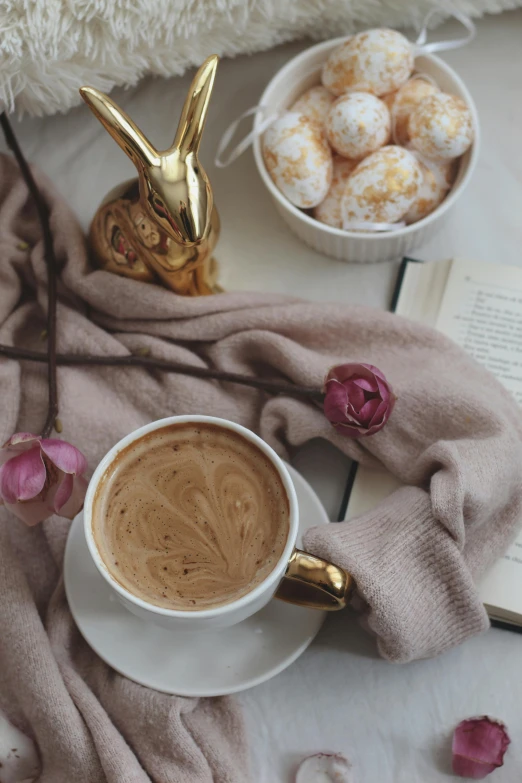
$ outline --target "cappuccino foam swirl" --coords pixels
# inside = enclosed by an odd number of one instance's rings
[[[289,531],[289,505],[282,481],[273,465],[259,448],[234,432],[215,425],[187,423],[169,426],[150,433],[123,450],[102,479],[94,500],[93,517],[93,534],[100,554],[111,575],[124,587],[136,596],[155,605],[173,609],[201,610],[236,600],[265,579],[281,557]]]

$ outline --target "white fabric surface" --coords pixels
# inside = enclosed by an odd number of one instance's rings
[[[506,721],[513,739],[504,768],[494,774],[495,783],[513,783],[520,778],[522,763],[522,635],[495,629],[434,660],[395,667],[376,658],[374,642],[345,614],[331,617],[310,649],[290,668],[270,682],[241,695],[249,725],[256,783],[286,783],[297,760],[303,755],[326,748],[346,753],[355,764],[355,783],[442,783],[448,779],[451,731],[463,717],[487,712]],[[255,56],[221,63],[203,145],[206,168],[213,183],[223,225],[218,251],[224,287],[279,291],[317,299],[364,303],[387,307],[398,267],[395,263],[361,267],[330,260],[301,244],[280,220],[256,172],[250,152],[229,169],[215,170],[211,162],[219,137],[230,121],[256,101],[271,75],[306,44],[292,44]],[[522,10],[479,21],[477,39],[469,47],[443,55],[466,81],[476,101],[482,125],[483,147],[476,176],[441,235],[415,253],[420,259],[435,260],[456,255],[522,266],[522,167],[520,151],[522,60],[520,53]],[[130,163],[84,107],[63,116],[24,121],[17,129],[28,156],[50,175],[86,226],[100,199],[113,185],[134,174]],[[115,97],[159,146],[169,144],[190,77],[183,79],[147,81],[131,93],[115,92]],[[338,452],[319,444],[309,444],[294,462],[315,487],[331,516],[336,517],[349,464]],[[457,26],[448,25],[441,32],[458,34]]]
[[[108,92],[116,85],[134,85],[146,74],[169,76],[182,74],[187,67],[199,65],[210,52],[228,56],[265,50],[280,43],[308,36],[320,38],[352,32],[356,27],[420,25],[429,8],[439,6],[443,17],[447,16],[446,3],[438,0],[288,0],[136,0],[130,2],[40,0],[11,0],[0,5],[0,48],[2,67],[0,74],[0,100],[12,110],[14,102],[19,112],[40,115],[63,111],[79,103],[78,89],[83,83]],[[452,0],[450,5],[474,17],[520,6],[522,0]]]

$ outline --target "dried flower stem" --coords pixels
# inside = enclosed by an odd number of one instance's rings
[[[21,150],[6,113],[2,112],[0,116],[0,122],[7,145],[12,151],[35,204],[42,231],[44,246],[44,256],[47,268],[48,286],[48,297],[47,330],[48,346],[47,355],[44,359],[48,365],[48,411],[46,421],[41,434],[45,438],[52,432],[58,411],[56,336],[57,284],[57,265],[49,219],[49,211],[46,203],[35,181],[29,166]]]
[[[260,379],[254,377],[159,359],[146,355],[106,356],[85,356],[73,354],[56,354],[57,268],[49,219],[49,211],[20,147],[6,114],[1,113],[0,122],[7,144],[12,151],[35,204],[42,230],[44,245],[44,252],[48,276],[47,354],[0,344],[0,355],[15,359],[20,359],[48,363],[48,413],[41,437],[48,437],[55,426],[58,409],[57,376],[57,365],[88,365],[145,367],[195,377],[234,383],[266,391],[273,394],[283,394],[300,397],[322,402],[324,395],[318,389],[298,386],[289,383]]]
[[[319,402],[323,402],[324,394],[316,388],[298,386],[290,383],[261,379],[245,375],[195,366],[189,364],[156,358],[146,355],[99,356],[72,354],[56,354],[57,364],[67,366],[81,365],[102,366],[118,366],[145,367],[188,376],[234,383],[266,391],[273,394],[284,394],[292,396],[303,397]],[[41,362],[48,361],[45,353],[0,344],[0,354],[10,358]]]

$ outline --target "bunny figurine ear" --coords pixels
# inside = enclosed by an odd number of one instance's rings
[[[92,87],[81,87],[80,92],[83,99],[108,132],[137,167],[144,166],[148,168],[159,164],[159,154],[135,124],[108,96]]]
[[[219,59],[218,55],[210,55],[197,72],[193,80],[186,99],[172,148],[169,152],[180,154],[182,158],[191,153],[197,154],[201,140]]]

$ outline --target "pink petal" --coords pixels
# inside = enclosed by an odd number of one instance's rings
[[[455,729],[452,746],[453,756],[453,770],[456,775],[473,779],[482,779],[499,767],[503,765],[504,755],[510,743],[510,739],[505,726],[502,722],[486,716],[463,720]]]
[[[339,421],[344,421],[346,414],[346,408],[348,400],[348,396],[346,390],[342,384],[335,380],[327,381],[325,397],[323,405],[326,418],[332,423]]]
[[[358,410],[364,405],[366,398],[365,394],[362,388],[358,385],[356,381],[347,381],[344,385],[345,389],[346,388],[348,399],[354,410]]]
[[[295,783],[353,783],[353,778],[351,773],[352,765],[345,757],[340,754],[319,753],[308,757],[303,760],[299,766],[295,778]]]
[[[366,402],[359,412],[358,417],[359,423],[362,425],[368,426],[371,420],[380,406],[381,402],[379,399],[375,398]]]
[[[62,471],[62,478],[56,489],[52,503],[53,511],[58,514],[60,510],[69,500],[71,496],[73,488],[73,480],[74,478],[72,474],[64,473]]]
[[[15,446],[29,442],[35,440],[41,440],[41,436],[30,433],[22,432],[13,434],[3,445],[2,448],[7,448]]]
[[[388,402],[392,396],[391,388],[387,382],[377,378],[376,379],[379,393],[383,401]]]
[[[380,401],[378,406],[372,416],[368,424],[368,428],[375,426],[382,426],[385,422],[387,417],[388,407],[389,407],[387,403],[383,401]]]
[[[0,451],[0,466],[12,457],[31,449],[35,445],[35,441],[40,441],[42,437],[29,433],[14,433],[4,444]]]
[[[346,382],[348,380],[353,380],[354,377],[361,378],[373,379],[373,372],[368,369],[372,366],[359,363],[345,363],[347,364],[337,365],[330,369],[327,375],[326,381],[334,379],[342,383]]]
[[[87,462],[83,454],[73,445],[65,441],[57,439],[45,439],[41,441],[41,447],[44,452],[49,458],[58,468],[66,473],[80,475],[87,469]]]
[[[378,379],[387,383],[387,380],[385,376],[376,366],[369,364],[361,364],[360,366],[362,367]]]
[[[82,476],[71,476],[70,474],[65,477],[73,481],[70,495],[67,501],[59,508],[57,503],[58,493],[55,499],[56,513],[60,516],[69,519],[73,519],[81,510],[83,506],[88,484],[87,480]]]
[[[0,494],[6,503],[15,503],[19,501],[26,501],[35,497],[42,491],[46,480],[46,470],[41,456],[39,447],[35,447],[8,460],[0,469]]]
[[[351,382],[367,392],[376,393],[378,390],[378,380],[375,378],[354,378]]]

